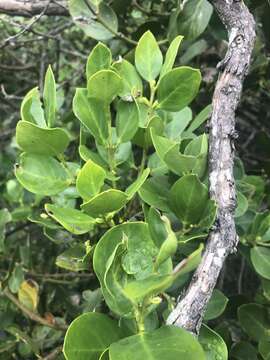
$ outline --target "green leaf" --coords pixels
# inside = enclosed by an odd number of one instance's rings
[[[112,57],[110,49],[104,44],[102,43],[98,43],[93,49],[90,54],[87,61],[86,69],[87,79],[91,77],[93,75],[100,70],[109,69],[110,66],[112,61]]]
[[[270,300],[270,281],[262,278],[261,281],[262,279],[262,285],[263,295],[269,302]]]
[[[252,248],[250,253],[251,257],[251,261],[257,273],[264,278],[270,280],[270,249],[262,246],[256,246]]]
[[[125,294],[130,298],[134,299],[135,301],[142,302],[145,297],[153,297],[164,291],[170,287],[174,281],[174,277],[170,274],[166,275],[161,275],[155,274],[151,275],[145,279],[141,280],[134,281],[128,282],[124,289]]]
[[[105,350],[104,351],[101,355],[98,360],[110,360],[109,357],[109,350],[107,349]]]
[[[184,153],[186,155],[196,156],[203,155],[208,152],[208,145],[207,136],[206,134],[202,134],[202,135],[196,137],[189,142],[185,148]]]
[[[60,226],[57,224],[47,216],[43,213],[39,214],[35,214],[31,216],[28,217],[28,220],[36,224],[37,224],[42,227],[52,229],[60,229]]]
[[[193,40],[203,33],[207,26],[210,20],[213,10],[212,5],[206,0],[187,0],[184,5],[183,8],[179,9],[176,15],[176,23],[177,33],[183,35],[186,40]]]
[[[161,218],[161,216],[159,212],[153,207],[151,207],[148,212],[146,216],[146,218],[148,225],[150,234],[155,244],[159,249],[166,240],[167,239],[168,233],[166,228],[165,223]]]
[[[38,126],[30,122],[24,121],[18,121],[16,129],[16,141],[20,148],[26,152],[36,154],[51,156],[56,156],[64,152],[68,145],[70,140],[68,133],[64,130],[60,128],[46,129]]]
[[[77,191],[75,186],[70,186],[70,187],[66,189],[62,192],[51,198],[52,201],[56,203],[54,204],[60,207],[67,208],[67,207],[74,208],[76,204],[76,199],[79,198],[79,195]],[[74,175],[71,168],[70,170],[70,167],[67,167],[67,168],[73,179]]]
[[[93,260],[94,270],[99,280],[106,303],[112,310],[114,312],[118,314],[127,316],[135,311],[133,309],[134,306],[132,302],[123,291],[123,280],[125,282],[127,275],[121,268],[121,259],[117,250],[120,249],[121,251],[124,246],[123,240],[129,235],[125,231],[125,236],[123,239],[123,232],[118,230],[119,226],[116,226],[105,233],[96,246]]]
[[[165,177],[161,176],[157,176],[146,180],[142,187],[140,188],[139,193],[140,196],[143,201],[149,205],[163,211],[168,211],[170,210],[168,205],[169,189],[168,179]]]
[[[62,245],[66,246],[67,244],[71,244],[74,240],[71,233],[68,232],[59,228],[45,227],[43,229],[43,233],[49,240],[58,245]]]
[[[150,173],[154,176],[162,176],[168,173],[168,169],[165,163],[162,161],[161,160],[156,153],[157,152],[155,152],[150,155],[149,154],[147,165],[150,169]]]
[[[86,162],[89,160],[93,161],[94,162],[101,167],[107,169],[107,164],[103,158],[100,155],[93,151],[89,149],[84,145],[80,145],[79,148],[79,153],[81,158]]]
[[[132,147],[131,142],[127,142],[119,144],[115,149],[114,156],[115,167],[131,159],[132,157]],[[110,143],[106,146],[102,146],[98,144],[95,145],[97,145],[97,149],[100,156],[106,162],[106,166],[109,167],[110,161],[109,157],[108,156],[108,147],[110,147]],[[114,127],[112,127],[112,135],[113,143],[114,147],[116,145],[115,143],[117,139],[116,136],[116,132]],[[111,172],[111,174],[107,176],[113,176]]]
[[[182,36],[177,36],[171,43],[166,53],[165,60],[160,73],[160,78],[162,78],[165,74],[171,70],[172,70],[180,45],[184,37]]]
[[[21,117],[23,121],[27,121],[36,124],[41,127],[47,127],[41,102],[40,98],[40,94],[38,88],[36,87],[29,91],[24,98],[21,105],[21,109],[20,111]]]
[[[49,127],[53,127],[55,123],[56,111],[57,106],[56,93],[56,87],[54,75],[51,67],[49,64],[45,77],[43,96],[44,105],[45,111],[45,116],[48,126]]]
[[[50,204],[45,204],[45,208],[49,216],[62,225],[65,229],[74,234],[78,234],[78,235],[86,233],[93,229],[96,220],[78,210],[70,208],[63,208]]]
[[[139,146],[144,148],[146,150],[153,145],[152,139],[151,136],[151,132],[154,131],[156,135],[157,134],[163,134],[164,128],[164,122],[159,116],[155,115],[151,116],[148,116],[147,120],[146,118],[146,123],[141,126],[140,127],[132,140],[135,144]]]
[[[121,58],[121,59],[113,64],[113,67],[122,79],[123,86],[122,91],[118,94],[123,97],[130,96],[130,95],[136,98],[138,95],[142,94],[143,88],[142,81],[136,70],[136,68],[130,63],[126,60]]]
[[[248,209],[248,200],[242,193],[238,191],[237,194],[237,207],[235,211],[235,217],[238,217],[243,216]]]
[[[185,235],[180,234],[178,238],[178,239],[180,246],[185,246],[186,243],[188,246],[188,242],[199,239],[206,239],[208,235],[208,232],[206,231],[203,232],[202,230],[195,228],[191,230]]]
[[[109,351],[111,360],[139,360],[143,359],[152,360],[162,360],[160,359],[169,360],[207,360],[199,343],[195,337],[183,329],[172,326],[166,326],[149,333],[144,333],[128,337],[115,343],[110,346]]]
[[[205,325],[203,325],[200,331],[200,335],[199,335],[198,339],[205,352],[207,360],[228,360],[228,352],[227,347],[224,341],[221,337],[221,336]]]
[[[268,341],[260,341],[259,344],[259,352],[262,356],[264,360],[270,360],[270,342]]]
[[[202,244],[200,244],[198,248],[194,251],[186,258],[180,262],[174,270],[174,275],[175,279],[188,273],[196,269],[199,264],[201,260],[202,254],[203,248],[204,250],[204,245]]]
[[[202,134],[189,142],[184,151],[184,156],[191,156],[195,157],[195,161],[194,161],[192,169],[192,173],[197,174],[199,178],[204,176],[207,168],[208,146],[208,139],[206,134]]]
[[[154,258],[156,254],[157,250],[152,243],[152,239],[148,239],[149,234],[148,231],[145,237],[145,245],[142,249],[142,244],[138,242],[136,249],[133,243],[130,242],[128,237],[125,237],[127,244],[127,252],[122,256],[121,261],[122,266],[124,271],[129,275],[134,276],[138,280],[147,279],[155,270]],[[137,226],[138,230],[140,228]]]
[[[256,348],[250,343],[246,341],[241,341],[232,346],[230,353],[230,355],[233,359],[242,360],[258,360]]]
[[[192,119],[192,112],[190,108],[186,107],[178,112],[176,112],[172,113],[172,120],[166,125],[165,129],[165,133],[166,137],[172,140],[179,141],[181,135],[191,121]]]
[[[259,243],[260,242],[269,242],[270,238],[268,233],[270,225],[270,212],[266,211],[261,213],[256,213],[252,223],[249,228],[249,232],[248,236],[251,240],[253,242],[254,240]]]
[[[253,340],[257,341],[268,341],[270,332],[270,323],[268,319],[268,312],[267,308],[259,304],[246,304],[238,307],[238,318],[243,329]]]
[[[146,128],[149,122],[149,118],[151,117],[151,114],[149,114],[149,106],[139,101],[137,103],[139,108],[140,114],[140,121],[139,126],[142,128]]]
[[[156,268],[157,268],[166,260],[174,255],[177,249],[178,244],[176,236],[174,232],[172,231],[170,223],[168,219],[164,216],[161,218],[164,223],[167,232],[167,236],[165,240],[162,244],[159,250],[159,252],[156,258],[155,264]]]
[[[87,84],[88,96],[92,98],[92,97],[98,99],[106,104],[110,104],[113,100],[122,90],[122,81],[119,75],[115,72],[111,70],[100,70],[93,75],[89,78]]]
[[[125,206],[128,200],[127,196],[124,192],[114,189],[111,189],[104,191],[93,197],[87,202],[83,203],[81,206],[82,210],[94,218],[106,215],[106,214],[111,213],[118,211]]]
[[[139,190],[142,187],[146,180],[149,175],[150,171],[148,168],[147,168],[143,170],[143,171],[133,183],[126,189],[126,193],[128,197],[128,200],[132,199],[132,198]]]
[[[11,179],[6,182],[6,196],[5,196],[8,201],[14,203],[12,202],[16,203],[20,202],[23,196],[23,188],[18,182],[16,179]]]
[[[147,148],[153,145],[152,141],[151,132],[154,131],[156,135],[157,134],[162,134],[164,130],[164,125],[163,121],[159,116],[155,115],[151,117],[150,118],[147,124],[144,134],[144,148],[148,149]]]
[[[27,220],[28,216],[30,215],[32,211],[31,207],[27,206],[20,206],[12,211],[11,216],[12,214],[12,221],[16,222],[17,221],[23,221]]]
[[[39,353],[39,347],[36,341],[35,341],[29,336],[27,334],[24,330],[20,330],[18,326],[16,325],[10,325],[12,326],[7,326],[5,330],[6,331],[11,334],[15,337],[17,342],[20,341],[20,344],[25,344],[25,348],[23,350],[27,353],[24,355],[33,355],[33,351],[37,356]],[[21,352],[22,347],[18,347],[21,356],[23,353],[23,351]]]
[[[170,190],[169,201],[171,208],[182,222],[189,224],[198,225],[208,216],[209,212],[216,208],[215,202],[209,199],[208,190],[206,186],[202,183],[200,181],[196,175],[186,175],[181,178],[174,184]],[[211,226],[215,218],[215,211],[214,216],[209,220],[206,226]]]
[[[207,106],[194,118],[194,119],[191,124],[188,128],[187,131],[188,133],[192,133],[193,132],[203,124],[209,117],[211,113],[212,109],[212,105],[211,104]]]
[[[215,289],[209,302],[204,316],[204,320],[211,320],[216,318],[220,316],[224,311],[228,302],[228,298],[220,291],[216,289]]]
[[[130,141],[127,141],[129,142],[121,143],[117,148],[115,154],[115,162],[116,166],[117,166],[129,160],[132,155],[132,145]]]
[[[68,270],[76,272],[90,269],[90,253],[86,251],[86,247],[82,244],[77,244],[66,250],[61,254],[57,256],[56,260],[56,264],[57,266],[65,269]]]
[[[76,184],[77,191],[86,203],[92,197],[98,194],[104,184],[104,181],[106,177],[106,173],[103,168],[92,161],[88,160],[79,172],[77,177]]]
[[[139,126],[139,110],[137,105],[136,102],[126,102],[122,100],[120,100],[117,105],[116,124],[116,130],[119,142],[126,142],[132,139],[136,132]]]
[[[63,351],[67,360],[98,360],[100,355],[113,343],[118,341],[123,337],[122,330],[118,327],[117,322],[111,319],[106,315],[98,313],[85,313],[74,320],[69,327],[65,336]]]
[[[152,139],[156,152],[161,161],[172,171],[177,175],[181,175],[184,173],[191,172],[196,162],[196,158],[193,156],[187,156],[179,153],[180,144],[161,136],[159,136],[153,131],[151,131]]]
[[[18,292],[21,285],[24,280],[24,275],[22,265],[18,264],[16,264],[8,280],[8,285],[11,292],[16,293]]]
[[[156,40],[153,34],[149,31],[146,31],[140,39],[137,45],[135,52],[135,64],[138,71],[143,78],[149,82],[155,80],[159,74],[161,70],[163,59],[163,57]]]
[[[111,117],[108,105],[104,104],[103,100],[99,100],[94,98],[88,98],[87,89],[81,88],[77,88],[73,101],[73,111],[76,116],[80,121],[89,131],[98,143],[102,144],[106,144],[109,136],[109,125]]]
[[[170,71],[165,75],[162,78],[158,87],[157,96],[159,104],[157,108],[163,109],[169,111],[175,112],[179,111],[185,107],[194,99],[198,92],[200,85],[201,80],[201,76],[200,71],[186,66],[182,66],[174,69]]]
[[[102,293],[100,288],[98,288],[94,290],[86,290],[82,292],[82,297],[84,301],[83,305],[84,309],[86,309],[89,311],[95,311],[98,309],[100,309],[103,299]]]
[[[151,135],[154,147],[160,159],[165,163],[167,167],[177,175],[181,175],[192,172],[200,177],[204,175],[207,167],[207,163],[208,143],[207,136],[204,134],[194,139],[187,145],[183,154],[179,152],[180,144],[174,141],[164,137],[158,135],[151,128]]]
[[[69,10],[72,17],[75,23],[89,36],[94,39],[101,41],[108,40],[114,37],[114,35],[118,30],[118,20],[116,15],[112,8],[107,5],[103,2],[99,4],[98,9],[98,17],[95,13],[97,10],[95,4],[92,9],[87,4],[84,0],[69,0]],[[102,23],[106,24],[105,27]]]
[[[90,4],[91,4],[95,7],[94,8],[98,10],[99,5],[102,3],[102,0],[88,0]]]
[[[156,273],[154,267],[154,261],[157,254],[158,250],[150,236],[147,224],[138,222],[131,222],[116,226],[107,231],[99,241],[95,249],[94,256],[94,269],[99,279],[106,302],[113,312],[126,317],[134,317],[138,303],[138,299],[129,297],[125,290],[128,283],[137,280],[141,280],[149,278],[154,272],[158,275],[166,275],[171,273],[172,269],[172,264],[169,259],[161,265]]]
[[[70,184],[72,180],[70,176],[64,166],[55,159],[51,157],[42,155],[23,153],[20,157],[20,164],[16,166],[15,170],[15,174],[17,179],[24,188],[33,193],[41,195],[54,195],[66,189]]]
[[[180,63],[182,64],[186,64],[191,62],[191,60],[205,52],[208,48],[208,44],[206,40],[202,39],[196,41],[189,46],[188,47],[184,53],[180,58]]]
[[[249,205],[250,209],[257,211],[257,210],[262,204],[262,202],[265,196],[265,185],[266,187],[265,181],[261,176],[247,175],[241,180],[245,183],[244,184],[248,185],[250,189],[249,198]]]
[[[4,208],[5,209],[0,209],[0,254],[3,250],[4,252],[5,246],[4,242],[5,234],[5,230],[6,224],[10,222],[12,219],[11,215],[8,210]]]

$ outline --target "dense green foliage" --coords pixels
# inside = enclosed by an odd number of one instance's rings
[[[244,98],[239,112],[240,136],[235,171],[238,199],[235,219],[240,240],[239,252],[230,258],[221,276],[204,317],[205,322],[198,340],[184,330],[164,325],[177,297],[187,285],[194,270],[198,265],[209,230],[215,225],[216,205],[208,196],[207,160],[208,140],[206,122],[211,112],[211,97],[216,75],[214,67],[223,50],[224,30],[208,2],[189,0],[177,7],[175,1],[149,1],[133,2],[126,0],[106,2],[97,1],[69,0],[70,11],[76,25],[60,36],[47,39],[42,46],[37,42],[32,50],[15,45],[15,50],[4,48],[2,58],[24,55],[27,62],[35,58],[43,45],[38,78],[29,78],[23,73],[5,71],[3,78],[2,129],[0,223],[1,285],[0,312],[0,359],[34,359],[56,350],[55,358],[73,360],[106,359],[116,360],[157,359],[255,359],[265,360],[270,358],[270,322],[268,313],[270,297],[270,222],[268,181],[269,165],[267,154],[270,139],[264,124],[268,114],[258,94],[263,93],[269,98],[269,82],[266,75],[269,70],[267,37],[269,30],[264,19],[269,7],[262,1],[253,6],[260,27],[254,63],[247,81]],[[45,18],[36,31],[44,33],[54,20]],[[54,50],[62,42],[68,45],[66,49],[56,60]],[[15,24],[2,23],[3,29],[9,32]],[[262,109],[254,111],[258,102]]]

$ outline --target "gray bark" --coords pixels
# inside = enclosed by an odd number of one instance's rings
[[[227,256],[236,250],[238,239],[236,232],[234,220],[234,212],[236,204],[236,196],[233,172],[234,152],[234,141],[237,137],[235,129],[235,112],[241,96],[243,81],[248,71],[255,40],[255,23],[253,17],[248,10],[243,1],[235,0],[210,0],[228,32],[229,38],[228,50],[224,59],[218,64],[218,68],[222,71],[217,82],[212,103],[213,109],[209,125],[209,167],[210,197],[216,201],[218,208],[216,223],[209,235],[205,250],[200,264],[194,274],[188,289],[168,318],[167,323],[181,327],[197,335],[200,329],[205,310],[217,281],[220,272]]]
[[[31,17],[40,14],[48,4],[48,0],[0,0],[0,13],[4,13],[13,16],[18,16]],[[67,2],[62,0],[58,0],[56,1],[50,1],[48,8],[46,11],[46,15],[65,16],[69,16],[69,13],[67,9]]]

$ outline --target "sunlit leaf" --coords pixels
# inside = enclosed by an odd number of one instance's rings
[[[58,193],[66,189],[70,185],[71,179],[69,174],[62,164],[61,164],[55,159],[51,157],[42,155],[23,153],[20,158],[20,164],[16,166],[15,173],[17,179],[21,184],[24,187],[29,191],[41,195],[53,195]]]
[[[95,224],[95,220],[81,211],[75,209],[69,208],[63,208],[50,204],[45,204],[45,208],[50,217],[59,223],[67,230],[72,233],[77,234],[83,234],[88,232],[93,229]]]
[[[163,57],[156,40],[152,33],[148,30],[140,39],[136,48],[135,53],[135,64],[137,69],[140,74],[145,80],[150,81],[155,80],[159,74],[161,70],[163,59]]]

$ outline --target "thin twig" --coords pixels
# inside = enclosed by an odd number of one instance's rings
[[[0,64],[0,69],[7,71],[20,71],[31,70],[36,67],[35,66],[34,64],[27,64],[20,66],[12,65]]]
[[[46,12],[52,0],[48,0],[47,4],[46,5],[39,15],[33,18],[33,20],[19,32],[16,34],[6,39],[0,48],[1,49],[7,46],[8,44],[13,43],[14,43],[15,40],[26,32],[30,30],[35,23],[37,23]]]
[[[36,322],[40,324],[54,329],[66,331],[67,327],[67,326],[62,325],[58,324],[54,324],[41,317],[41,316],[36,313],[33,312],[22,304],[19,301],[6,287],[2,292],[10,301],[20,309],[25,316]]]
[[[60,346],[56,348],[51,352],[44,357],[42,357],[42,360],[52,360],[56,358],[62,351],[62,346]]]
[[[94,15],[100,24],[101,24],[116,37],[126,41],[127,42],[132,45],[137,45],[137,42],[129,38],[122,33],[117,31],[110,27],[110,25],[103,20],[98,11],[95,11],[95,10],[91,5],[88,0],[83,0],[85,4],[88,8],[90,12]]]
[[[11,100],[21,100],[24,98],[22,97],[11,94],[7,94],[7,93],[3,84],[1,84],[1,91],[5,98]]]
[[[31,17],[39,14],[43,10],[44,6],[45,0],[0,0],[0,12],[12,16],[16,16]],[[52,0],[50,6],[46,10],[46,15],[53,16],[69,16],[69,12],[65,5],[67,4],[66,1],[60,0],[56,1]]]
[[[72,272],[66,273],[44,273],[27,272],[28,275],[39,278],[54,278],[56,279],[68,277],[76,278],[74,277],[87,278],[92,278],[94,274],[90,273],[77,273]]]

